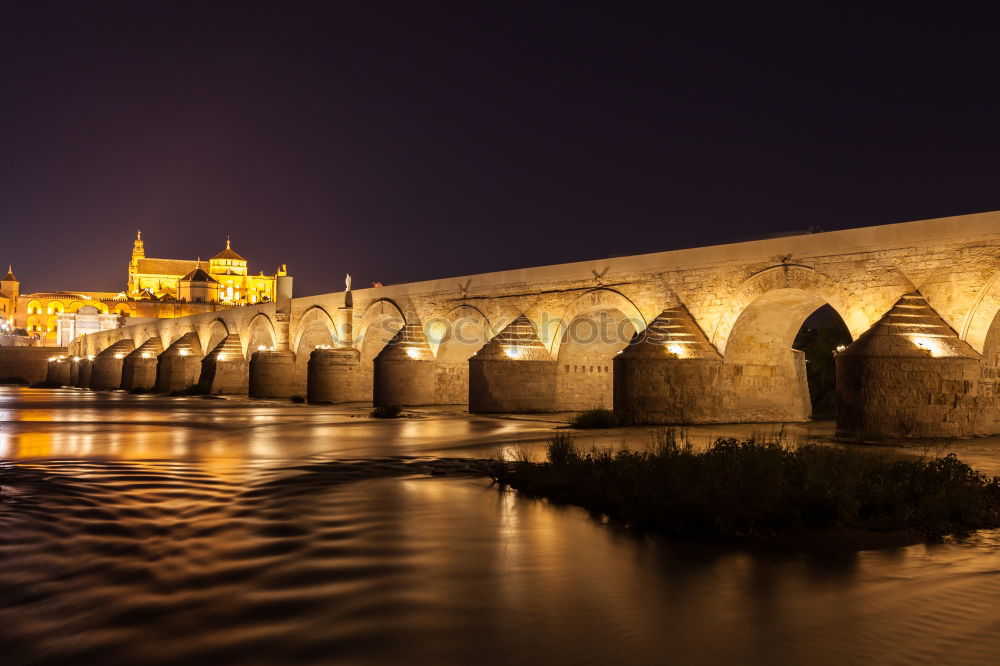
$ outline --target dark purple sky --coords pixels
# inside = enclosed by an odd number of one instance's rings
[[[946,11],[852,9],[849,3],[800,3],[800,9],[764,10],[755,2],[736,12],[713,3],[601,3],[585,9],[572,2],[324,2],[59,2],[0,0],[0,250],[29,290],[123,288],[134,229],[142,227],[150,256],[204,258],[223,247],[226,234],[257,271],[288,262],[299,295],[339,290],[347,270],[361,287],[376,279],[388,283],[732,241],[818,225],[825,230],[1000,209],[1000,73],[995,17]]]

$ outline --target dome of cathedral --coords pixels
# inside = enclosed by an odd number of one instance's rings
[[[180,279],[186,281],[196,282],[217,283],[217,281],[207,273],[199,266],[191,271]]]

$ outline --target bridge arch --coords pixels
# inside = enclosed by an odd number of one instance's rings
[[[618,312],[617,322],[626,321],[633,329],[629,339],[634,333],[645,329],[647,322],[638,307],[627,297],[619,291],[605,287],[599,287],[580,294],[567,306],[556,323],[556,331],[552,338],[549,348],[550,352],[555,359],[560,355],[562,345],[566,342],[570,342],[574,332],[573,327],[600,313]]]
[[[988,337],[1000,310],[1000,271],[997,271],[983,286],[965,319],[960,335],[967,342],[977,351],[985,355]]]
[[[272,321],[266,314],[258,313],[250,322],[246,329],[245,333],[241,335],[241,341],[243,350],[244,358],[248,358],[261,347],[274,347],[277,343],[278,338],[277,333]]]
[[[170,324],[159,327],[161,340],[164,349],[168,348],[175,342],[188,333],[197,333],[195,326],[186,318],[178,318],[170,320]]]
[[[602,287],[590,290],[576,297],[566,308],[559,319],[557,332],[553,337],[550,348],[551,354],[556,361],[556,390],[555,409],[560,410],[581,410],[599,407],[611,408],[613,401],[613,357],[626,346],[636,333],[646,328],[647,322],[638,307],[625,295],[614,289]]]
[[[199,339],[202,345],[203,354],[207,355],[224,340],[231,334],[229,325],[221,318],[216,318],[202,326],[199,331]]]
[[[487,316],[477,307],[463,303],[453,308],[442,316],[432,317],[423,322],[424,332],[434,357],[435,402],[442,404],[465,404],[469,399],[469,359],[497,334]]]
[[[424,323],[426,336],[437,361],[444,363],[464,363],[497,334],[488,318],[478,307],[467,304],[463,304],[453,308],[442,317],[431,317]]]
[[[127,328],[130,332],[134,343],[137,348],[143,345],[148,340],[151,338],[160,335],[157,329],[151,326],[131,326]]]
[[[806,421],[813,415],[813,400],[832,401],[833,381],[833,345],[848,343],[870,327],[884,312],[879,303],[851,309],[834,283],[825,275],[806,266],[789,265],[773,267],[754,275],[738,289],[714,334],[713,341],[723,357],[722,384],[726,411],[739,421]],[[823,328],[832,327],[811,345],[818,365],[806,367],[805,344],[801,350],[792,348],[807,319],[815,313],[821,317],[824,306],[829,306],[829,320]],[[830,349],[818,349],[830,336],[836,338]],[[828,370],[822,376],[816,373],[821,368]],[[824,403],[823,413],[833,408]],[[816,394],[810,395],[810,380]]]
[[[358,327],[358,333],[355,339],[355,345],[361,354],[361,361],[366,362],[373,361],[392,337],[406,324],[407,319],[402,310],[393,300],[386,298],[375,300],[367,307]]]
[[[333,318],[326,309],[321,306],[312,306],[305,311],[298,321],[292,343],[292,348],[298,356],[304,353],[306,357],[318,345],[342,346],[343,342],[339,339],[336,324]]]
[[[848,302],[840,287],[833,279],[812,267],[798,264],[782,264],[764,269],[753,274],[736,289],[721,313],[714,329],[708,333],[711,342],[721,354],[726,355],[729,342],[738,321],[753,303],[770,292],[787,292],[784,304],[804,309],[815,303],[812,310],[803,317],[825,304],[830,305],[844,322],[854,339],[869,328],[891,305],[903,292],[892,298],[883,309],[880,304],[867,307]],[[782,298],[772,297],[776,306]],[[775,313],[780,312],[780,307],[773,309]]]

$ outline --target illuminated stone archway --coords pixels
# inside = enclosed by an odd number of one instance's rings
[[[355,336],[355,345],[361,353],[362,363],[370,363],[405,324],[407,320],[401,308],[393,301],[389,299],[379,299],[372,303],[363,314]]]
[[[596,408],[611,408],[613,401],[613,357],[626,346],[636,333],[645,329],[646,322],[639,310],[630,300],[617,291],[602,288],[592,290],[576,298],[569,306],[561,318],[561,333],[552,341],[552,354],[556,361],[556,390],[555,409],[569,411]]]
[[[714,328],[705,331],[714,347],[722,354],[726,356],[728,344],[738,320],[756,300],[769,293],[781,290],[796,290],[812,296],[812,302],[817,303],[815,309],[828,303],[843,320],[854,339],[875,323],[879,318],[906,289],[881,295],[879,300],[869,299],[861,301],[851,297],[845,286],[812,267],[798,264],[782,264],[757,271],[736,288],[723,307]]]
[[[806,319],[821,307],[829,304],[846,324],[842,303],[830,303],[831,291],[804,271],[797,271],[799,279],[770,279],[756,284],[754,290],[741,292],[743,296],[753,295],[723,336],[717,330],[717,338],[725,342],[719,386],[722,419],[742,422],[803,421],[812,418],[812,409],[808,385],[805,354],[791,346]],[[860,317],[855,317],[857,327],[863,324]]]
[[[274,348],[277,344],[278,336],[271,320],[266,314],[258,314],[250,322],[245,332],[241,337],[244,357],[249,359],[255,352]]]
[[[223,319],[215,319],[202,328],[201,338],[204,346],[205,355],[201,363],[201,370],[198,386],[201,393],[213,395],[227,394],[232,395],[244,395],[248,393],[249,366],[244,354],[240,335],[231,331],[230,327]]]
[[[343,346],[343,342],[339,337],[336,324],[325,308],[318,306],[313,306],[306,311],[298,321],[291,347],[299,357],[308,357],[309,353],[318,347],[336,347]]]
[[[373,397],[374,375],[374,361],[390,341],[405,325],[406,319],[401,308],[392,299],[378,299],[370,304],[360,318],[360,322],[354,328],[355,334],[353,338],[355,347],[359,353],[354,396],[364,401],[371,401]]]
[[[221,344],[230,334],[230,330],[227,324],[221,319],[215,319],[201,329],[199,336],[203,345],[202,349],[204,354],[208,354]]]
[[[979,292],[973,305],[970,309],[960,332],[960,337],[970,344],[975,350],[985,354],[987,339],[995,323],[997,315],[1000,311],[1000,272],[996,272]]]
[[[482,311],[470,305],[464,304],[454,308],[443,317],[430,319],[425,324],[425,330],[429,345],[435,355],[435,394],[437,404],[463,404],[468,401],[469,381],[469,371],[468,360],[488,342],[495,334],[490,322]]]

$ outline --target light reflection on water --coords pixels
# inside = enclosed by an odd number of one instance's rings
[[[963,542],[833,557],[792,556],[719,549],[708,545],[636,538],[592,521],[584,512],[498,493],[480,478],[428,478],[394,456],[449,458],[491,455],[499,445],[540,450],[552,424],[451,415],[383,422],[351,418],[351,410],[76,392],[0,389],[0,457],[9,461],[0,476],[5,495],[0,507],[0,648],[4,663],[247,663],[485,664],[580,663],[993,663],[1000,640],[1000,614],[993,607],[1000,590],[1000,532],[983,532]],[[953,444],[996,469],[999,460],[993,440],[969,440]],[[594,440],[595,444],[617,444],[621,433]],[[699,438],[722,433],[717,429],[692,429]]]

